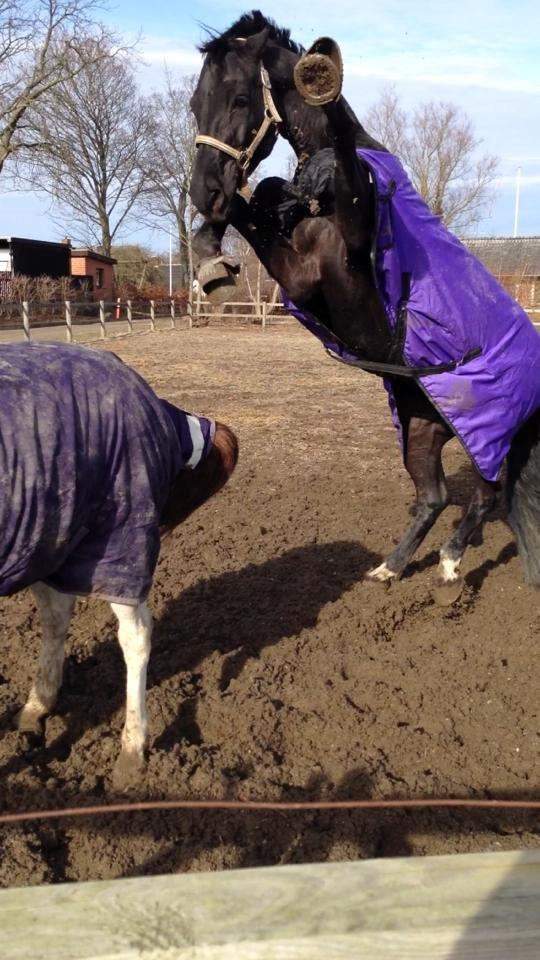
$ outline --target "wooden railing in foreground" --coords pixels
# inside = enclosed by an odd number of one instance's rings
[[[538,960],[540,953],[540,849],[518,852],[448,855],[438,857],[382,859],[362,862],[283,866],[205,874],[176,875],[12,889],[0,892],[0,955],[3,960],[254,960],[511,960]]]

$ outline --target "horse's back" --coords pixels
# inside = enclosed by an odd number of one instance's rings
[[[147,383],[111,353],[64,345],[38,344],[34,345],[10,345],[0,350],[0,473],[5,494],[0,501],[0,594],[8,594],[39,579],[49,580],[53,586],[75,592],[122,597],[124,580],[128,594],[140,588],[130,585],[129,539],[135,557],[138,549],[157,555],[159,514],[180,465],[179,442],[170,419]],[[69,575],[64,561],[79,556],[79,564],[71,561]]]

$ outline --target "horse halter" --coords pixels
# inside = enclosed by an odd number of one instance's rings
[[[249,146],[242,149],[235,148],[211,136],[205,135],[198,135],[195,140],[196,146],[203,145],[212,146],[232,157],[240,167],[245,177],[257,149],[272,125],[278,126],[283,122],[272,97],[270,79],[266,68],[261,64],[260,69],[264,108],[264,116],[260,126]]]

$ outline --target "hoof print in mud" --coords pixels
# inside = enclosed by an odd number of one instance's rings
[[[456,580],[448,581],[438,580],[435,585],[433,592],[434,599],[437,605],[442,606],[450,606],[456,602],[460,597],[464,588],[464,581],[462,577],[458,577]]]
[[[146,769],[146,763],[144,757],[137,753],[122,751],[119,756],[114,768],[112,779],[112,784],[115,791],[123,793],[130,792],[142,786]]]

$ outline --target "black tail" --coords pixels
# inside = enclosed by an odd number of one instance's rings
[[[516,538],[519,551],[528,581],[536,586],[540,586],[540,410],[532,416],[514,437],[508,459],[507,499],[508,511],[508,520]]]

